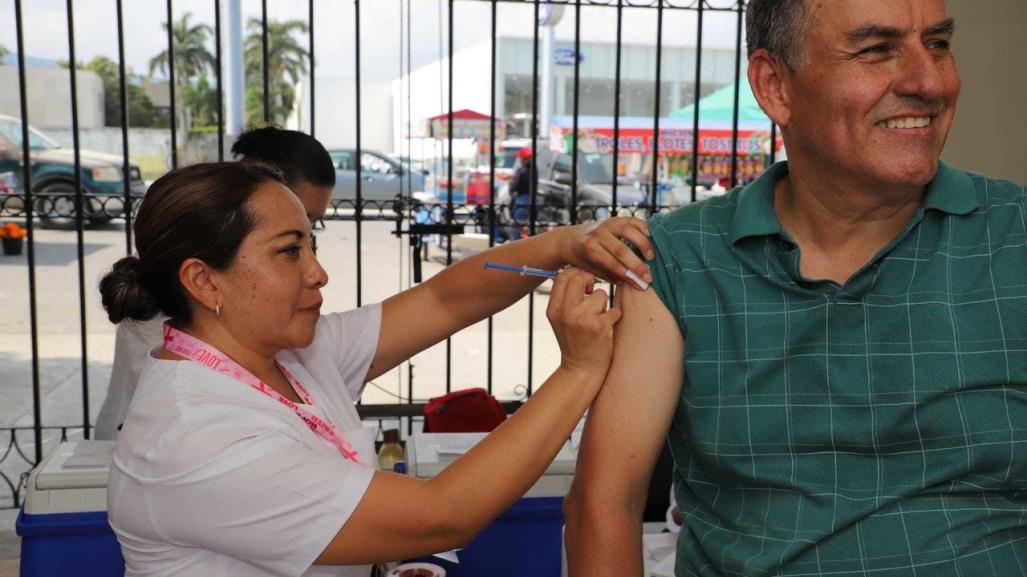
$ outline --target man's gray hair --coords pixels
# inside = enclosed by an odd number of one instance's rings
[[[806,37],[807,19],[807,10],[804,0],[750,0],[746,11],[747,47],[749,58],[756,50],[765,49],[772,55],[779,57],[792,71],[796,71],[803,65],[805,58],[804,42]]]

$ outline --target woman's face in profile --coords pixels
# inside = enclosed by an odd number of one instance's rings
[[[247,206],[255,221],[254,228],[243,241],[231,267],[220,273],[219,285],[224,295],[222,322],[233,332],[242,331],[238,336],[275,351],[288,348],[303,348],[312,343],[322,301],[320,288],[328,282],[327,274],[317,261],[310,244],[310,224],[303,206],[290,190],[278,182],[268,182],[261,185],[248,201]]]

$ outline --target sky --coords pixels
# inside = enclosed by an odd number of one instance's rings
[[[447,49],[447,2],[438,0],[362,0],[361,5],[361,74],[363,79],[386,81],[400,76],[401,9],[411,13],[414,68],[435,60]],[[355,57],[355,13],[353,0],[315,0],[315,52],[318,76],[352,77]],[[123,0],[126,62],[138,74],[148,73],[150,59],[166,47],[166,36],[161,24],[166,20],[166,0]],[[50,60],[68,60],[68,48],[66,0],[22,0],[27,55]],[[99,54],[117,60],[116,0],[74,0],[76,57],[86,61]],[[489,39],[490,3],[473,0],[458,0],[454,5],[454,51]],[[534,8],[531,3],[499,2],[497,12],[500,35],[531,37]],[[654,45],[656,37],[656,10],[648,8],[625,9],[623,43]],[[616,9],[603,7],[582,8],[581,40],[611,42],[615,37]],[[734,47],[736,39],[737,12],[708,12],[704,22],[704,47]],[[664,10],[664,45],[695,45],[696,16],[692,11],[669,9]],[[309,21],[307,0],[268,0],[268,19]],[[190,11],[194,21],[213,25],[215,0],[173,0],[174,19]],[[0,0],[0,43],[13,52],[15,48],[14,0]],[[573,8],[566,8],[562,22],[557,27],[557,38],[573,39]],[[261,0],[241,0],[244,23],[260,16]],[[736,0],[707,0],[712,7],[731,7]],[[223,24],[227,16],[226,0],[221,0]],[[692,4],[685,0],[670,0],[673,5]]]

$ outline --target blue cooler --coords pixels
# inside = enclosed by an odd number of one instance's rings
[[[80,441],[63,443],[53,450],[29,476],[25,502],[16,522],[16,532],[22,539],[20,569],[20,577],[122,577],[125,569],[120,547],[108,523],[106,508],[106,485],[114,443],[110,441]]]
[[[484,574],[493,577],[560,577],[562,568],[562,500],[571,486],[576,460],[576,452],[568,442],[561,450],[544,474],[528,493],[479,534],[469,546],[455,553],[460,563],[453,563],[437,558],[423,559],[445,568],[447,577],[479,577]],[[408,460],[408,473],[421,478],[431,478],[484,437],[485,433],[414,433],[407,442]]]

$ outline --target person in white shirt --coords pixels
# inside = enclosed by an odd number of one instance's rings
[[[336,180],[336,175],[331,157],[322,144],[310,135],[298,131],[268,126],[249,130],[240,135],[233,144],[231,151],[235,158],[244,161],[260,161],[276,167],[281,173],[288,188],[299,198],[311,223],[320,224],[326,212]],[[117,326],[112,370],[106,396],[96,419],[94,438],[100,440],[115,440],[127,413],[149,351],[161,345],[163,322],[168,319],[160,314],[151,319],[144,321],[126,319]]]
[[[462,260],[426,282],[380,303],[348,312],[322,315],[320,290],[328,280],[311,247],[310,221],[301,203],[270,166],[244,162],[195,165],[170,172],[150,186],[135,223],[137,256],[122,258],[101,281],[102,301],[112,322],[166,315],[163,346],[149,353],[115,450],[108,490],[109,519],[123,549],[127,575],[271,576],[369,575],[369,563],[414,557],[459,547],[510,506],[541,475],[598,392],[612,357],[613,331],[621,310],[607,307],[607,294],[593,287],[596,274],[622,282],[628,269],[645,278],[649,270],[621,241],[629,240],[644,253],[651,251],[643,221],[611,218],[600,225],[561,228]],[[372,444],[352,403],[362,384],[449,335],[512,304],[539,284],[538,278],[511,276],[500,281],[482,267],[484,258],[498,263],[556,269],[570,263],[591,270],[567,269],[555,280],[547,312],[561,349],[561,365],[523,407],[482,442],[431,481],[375,470]]]

